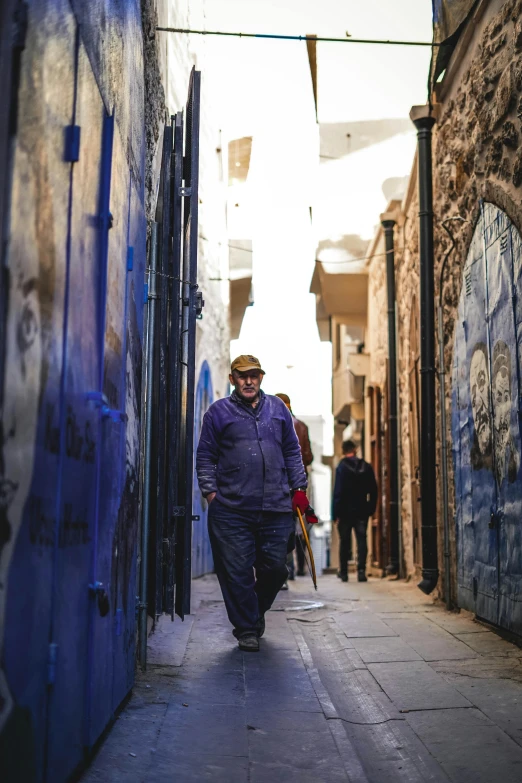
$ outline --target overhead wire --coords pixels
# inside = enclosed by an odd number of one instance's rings
[[[422,41],[395,40],[387,39],[362,39],[350,37],[341,38],[311,35],[291,35],[277,34],[247,33],[231,31],[219,31],[197,30],[185,28],[177,28],[157,26],[156,31],[184,34],[220,36],[231,37],[266,39],[289,41],[301,41],[362,44],[404,46],[437,47],[442,44],[432,42]]]

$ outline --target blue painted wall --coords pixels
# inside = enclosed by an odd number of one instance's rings
[[[213,571],[213,562],[207,526],[208,514],[208,506],[198,487],[197,478],[194,471],[194,484],[193,513],[200,518],[193,523],[192,549],[192,576],[197,577]],[[195,405],[195,443],[198,444],[204,415],[209,406],[213,403],[214,399],[213,387],[210,367],[207,361],[204,361],[201,367],[196,390]]]
[[[491,622],[522,634],[522,495],[520,413],[520,370],[522,335],[522,242],[519,232],[506,215],[493,204],[485,203],[473,236],[464,268],[455,340],[452,409],[452,429],[455,476],[458,567],[457,575],[459,604]]]
[[[8,263],[9,281],[4,409],[2,414],[0,524],[0,768],[9,770],[4,780],[64,781],[82,760],[84,749],[93,746],[132,684],[134,673],[139,446],[144,269],[145,265],[143,61],[140,2],[35,0],[29,3],[29,27],[23,56],[13,177]],[[65,129],[72,124],[80,128],[79,161],[66,160]],[[98,596],[88,587],[100,581]]]

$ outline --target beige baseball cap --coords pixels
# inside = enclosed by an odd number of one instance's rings
[[[235,370],[239,372],[245,372],[256,369],[257,370],[264,374],[264,370],[262,369],[259,360],[255,356],[251,355],[239,355],[231,364],[231,373]]]

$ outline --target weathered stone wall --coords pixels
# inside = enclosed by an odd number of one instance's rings
[[[378,385],[382,390],[386,381],[386,364],[388,353],[387,319],[386,262],[383,231],[379,231],[376,241],[372,243],[368,265],[368,323],[372,325],[365,340],[366,349],[370,354],[370,376],[368,380],[371,384]]]
[[[442,263],[452,243],[442,223],[449,218],[461,217],[467,222],[453,221],[446,224],[455,238],[455,247],[448,260],[443,285],[444,361],[446,377],[447,448],[451,455],[451,370],[453,359],[454,326],[462,282],[462,267],[480,209],[480,198],[493,202],[506,212],[520,230],[522,226],[522,154],[519,147],[522,129],[522,0],[510,0],[504,3],[493,0],[480,19],[475,20],[475,30],[460,63],[449,64],[448,75],[452,82],[442,87],[439,119],[433,134],[435,262],[435,295],[438,304]],[[414,165],[410,195],[403,204],[402,225],[396,229],[396,279],[398,308],[402,510],[404,555],[407,574],[414,573],[412,539],[412,506],[409,414],[410,326],[413,306],[419,307],[418,203],[416,185],[417,170]],[[440,459],[441,451],[439,389],[437,381],[437,459],[438,483],[437,514],[439,522],[439,592],[443,591],[443,514],[441,494]],[[453,467],[451,457],[448,461],[449,475],[449,506],[453,596],[456,588],[455,508]],[[384,324],[377,317],[372,328],[384,332]],[[438,339],[436,334],[436,352],[438,368]]]
[[[508,214],[520,231],[522,227],[522,154],[519,147],[522,115],[522,1],[510,0],[503,3],[492,1],[479,23],[462,62],[444,98],[434,136],[435,281],[437,300],[442,263],[451,243],[442,221],[459,216],[468,222],[451,221],[447,226],[455,238],[455,248],[449,258],[443,284],[444,359],[446,374],[446,412],[448,424],[451,420],[451,370],[453,359],[454,328],[462,281],[462,268],[480,208],[480,199],[493,202]],[[449,458],[449,501],[453,596],[456,592],[455,509],[453,466]],[[439,567],[443,570],[441,484],[439,480],[438,515],[439,523]],[[448,426],[446,435],[448,448],[451,455],[451,434]],[[440,433],[440,409],[437,409],[437,426]]]
[[[395,230],[396,253],[396,287],[397,309],[399,405],[399,429],[401,462],[400,466],[401,510],[404,567],[406,576],[414,575],[416,568],[414,563],[413,544],[412,502],[418,502],[412,496],[412,482],[415,465],[411,464],[410,423],[410,407],[413,403],[410,394],[409,374],[410,370],[410,353],[413,348],[410,344],[411,321],[419,307],[418,228],[418,201],[416,187],[411,194],[411,198],[407,197],[403,205],[402,217]],[[414,164],[411,177],[415,179],[418,173]]]

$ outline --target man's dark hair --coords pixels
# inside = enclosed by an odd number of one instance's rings
[[[357,448],[356,443],[352,440],[347,440],[342,442],[342,448],[343,454],[347,454],[349,453],[356,452]]]

